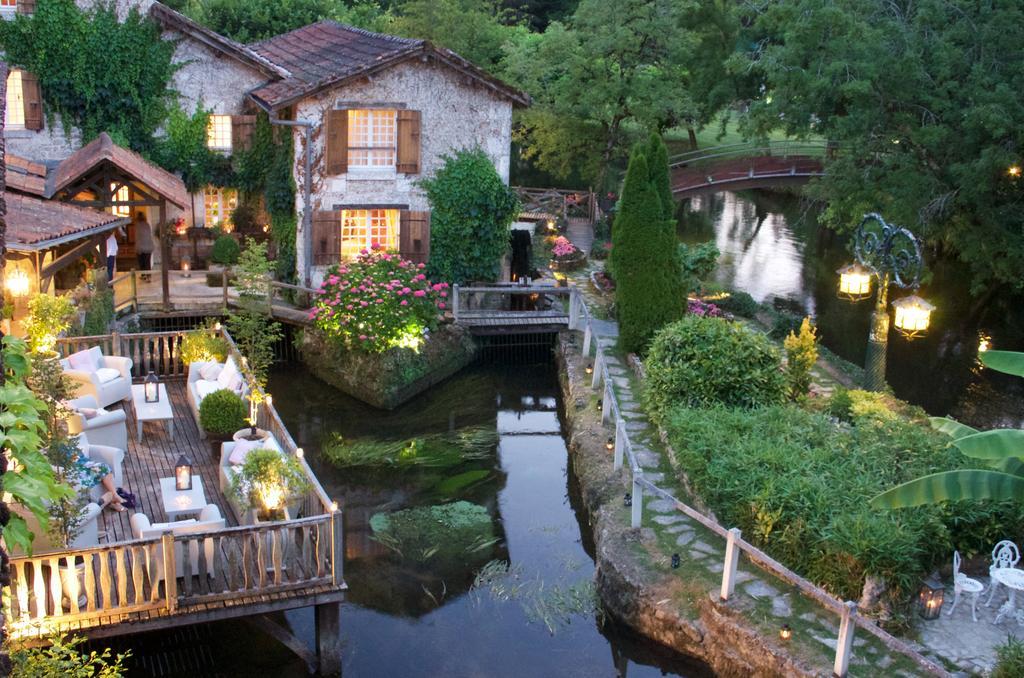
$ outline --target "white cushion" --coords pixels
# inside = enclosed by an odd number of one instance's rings
[[[111,382],[122,375],[118,369],[102,367],[95,370],[96,377],[101,384],[105,384]]]
[[[215,362],[211,362],[204,365],[200,370],[200,376],[205,380],[216,381],[224,368],[224,365]]]
[[[208,395],[213,392],[224,388],[216,381],[210,381],[201,379],[194,382],[199,403]]]
[[[227,388],[233,390],[235,378],[240,376],[239,372],[232,357],[229,356],[223,368],[217,378],[217,382],[221,385],[221,388]]]
[[[229,463],[233,465],[240,465],[244,464],[246,458],[251,451],[264,448],[264,440],[251,441],[243,439],[244,440],[236,441],[229,457]]]
[[[100,365],[94,351],[88,349],[71,354],[67,359],[69,365],[75,370],[87,372],[96,372]]]
[[[81,415],[87,420],[92,419],[102,414],[106,414],[106,411],[100,408],[78,408],[77,412]]]

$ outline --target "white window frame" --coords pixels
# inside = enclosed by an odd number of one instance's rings
[[[207,147],[211,150],[227,153],[231,153],[233,149],[232,144],[233,126],[232,128],[232,116],[228,115],[210,114],[207,131]]]
[[[231,220],[233,213],[238,205],[238,193],[236,189],[216,187],[208,184],[204,189],[204,227],[209,228],[219,227],[226,232],[234,231],[234,226]],[[215,212],[216,218],[211,218],[211,211]],[[211,200],[214,205],[211,207]]]
[[[5,129],[10,130],[25,130],[25,107],[23,86],[21,76],[23,72],[19,69],[11,69],[7,77],[6,88]]]
[[[392,172],[396,170],[398,149],[397,109],[373,108],[363,109],[351,108],[347,110],[348,120],[347,147],[346,151],[348,170],[358,172]]]
[[[18,0],[0,0],[0,16],[6,19],[12,17],[17,14],[18,6]],[[12,4],[2,4],[5,2],[9,2]]]
[[[341,229],[340,246],[342,259],[348,260],[356,258],[362,249],[369,249],[375,241],[386,249],[398,249],[400,227],[400,210],[393,208],[380,208],[378,209],[342,209],[341,214]],[[361,232],[357,234],[350,232],[357,227]],[[382,239],[381,228],[384,232]]]
[[[125,184],[116,189],[116,184],[111,184],[111,190],[113,193],[113,199],[120,202],[126,202],[130,200],[129,188]],[[112,214],[122,217],[131,217],[132,205],[112,205],[110,208]]]

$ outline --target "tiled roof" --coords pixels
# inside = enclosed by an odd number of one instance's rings
[[[110,213],[54,201],[43,200],[35,197],[7,192],[4,196],[7,208],[6,221],[6,244],[9,249],[15,250],[26,249],[30,250],[43,249],[52,241],[63,241],[74,240],[77,233],[81,238],[111,229],[129,220]]]
[[[120,170],[134,178],[183,210],[189,202],[189,194],[182,180],[175,175],[151,163],[132,151],[115,145],[107,133],[101,133],[97,138],[62,161],[55,171],[51,180],[53,184],[47,195],[52,196],[71,185],[105,161],[109,161]]]
[[[449,50],[437,48],[425,41],[375,33],[330,21],[321,21],[252,45],[255,52],[290,73],[286,79],[271,82],[253,91],[250,95],[266,108],[274,109],[291,104],[301,98],[410,59],[420,57],[434,60],[459,70],[503,96],[523,105],[530,103],[528,96],[486,73]]]
[[[43,197],[45,194],[45,186],[47,170],[45,166],[8,153],[5,153],[5,170],[6,188]]]

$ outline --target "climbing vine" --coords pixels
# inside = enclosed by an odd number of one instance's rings
[[[105,131],[118,143],[141,152],[152,150],[154,143],[154,133],[166,119],[174,101],[171,79],[178,66],[171,62],[176,43],[162,40],[160,26],[133,7],[120,22],[113,4],[100,3],[91,8],[81,9],[71,0],[39,0],[32,15],[16,15],[12,21],[0,22],[0,47],[9,63],[32,73],[38,78],[48,123],[52,128],[58,116],[67,136],[75,128],[81,130],[83,143]]]

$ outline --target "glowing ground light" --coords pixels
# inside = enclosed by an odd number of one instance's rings
[[[978,352],[981,353],[988,351],[991,347],[991,338],[987,335],[982,334],[979,338]]]

